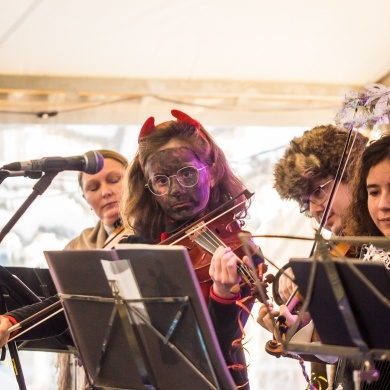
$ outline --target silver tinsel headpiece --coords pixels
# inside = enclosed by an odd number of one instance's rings
[[[390,106],[390,88],[378,83],[370,83],[365,85],[366,92],[359,93],[353,91],[348,95],[344,99],[342,106],[339,110],[336,115],[335,121],[337,125],[348,129],[357,128],[361,128],[367,126],[371,126],[379,124],[389,124]]]

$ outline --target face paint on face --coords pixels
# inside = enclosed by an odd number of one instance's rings
[[[154,195],[156,200],[169,219],[176,221],[189,219],[204,210],[209,200],[211,183],[209,173],[207,169],[199,170],[199,180],[197,184],[192,187],[184,187],[178,182],[176,177],[169,177],[170,184],[168,192],[165,195],[159,196]],[[164,175],[168,176],[176,175],[177,171],[182,168],[188,166],[193,166],[200,169],[206,165],[198,160],[191,150],[180,145],[161,150],[157,152],[150,158],[145,167],[145,174],[147,178],[157,175]]]

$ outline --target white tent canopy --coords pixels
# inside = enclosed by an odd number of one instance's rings
[[[74,155],[101,148],[114,149],[132,159],[140,126],[149,117],[154,115],[157,123],[171,119],[170,110],[174,108],[184,111],[200,121],[215,137],[234,167],[255,194],[247,227],[254,234],[276,234],[314,237],[314,227],[293,202],[281,201],[272,185],[272,172],[274,164],[291,138],[316,125],[332,123],[345,95],[362,89],[366,83],[378,82],[390,86],[390,0],[330,0],[326,1],[306,0],[57,0],[0,0],[0,164],[53,155]],[[25,261],[25,265],[36,266],[47,249],[60,249],[83,228],[95,224],[94,216],[78,190],[76,173],[64,172],[58,176],[49,190],[35,203],[7,237],[9,246],[0,248],[0,261]],[[248,324],[251,387],[257,390],[271,390],[287,387],[304,388],[305,382],[298,360],[273,358],[263,350],[271,334],[257,325],[254,318]],[[282,266],[291,257],[308,256],[312,243],[308,241],[259,238],[259,244],[267,257]],[[24,178],[14,178],[4,182],[0,189],[0,220],[6,223],[30,192],[33,184]],[[55,381],[44,371],[50,364],[40,363],[35,370],[32,360],[23,366],[30,369],[29,387],[51,390]],[[0,365],[0,383],[8,389],[18,389],[11,368]],[[4,370],[10,376],[9,383],[3,378]]]
[[[307,126],[331,121],[346,92],[362,88],[366,82],[389,82],[390,66],[390,1],[374,0],[369,3],[362,0],[331,0],[324,2],[305,0],[280,0],[269,2],[258,0],[189,0],[184,2],[175,0],[111,0],[0,0],[2,11],[0,17],[0,121],[5,122],[39,122],[37,115],[47,112],[59,115],[49,120],[64,123],[139,123],[152,114],[164,121],[172,107],[185,109],[186,104],[205,124]]]

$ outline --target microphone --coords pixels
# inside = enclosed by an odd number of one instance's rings
[[[1,168],[10,171],[33,171],[54,172],[58,172],[66,170],[75,171],[81,171],[90,174],[98,173],[104,167],[104,158],[98,151],[89,151],[81,156],[63,157],[47,157],[37,160],[33,160],[21,162],[16,162],[5,165]]]

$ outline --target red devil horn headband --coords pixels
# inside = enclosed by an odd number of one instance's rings
[[[177,119],[177,122],[182,123],[188,123],[194,125],[199,134],[207,141],[207,140],[204,134],[201,129],[200,123],[186,114],[178,110],[173,109],[175,110],[171,110],[171,114]],[[151,133],[155,128],[155,121],[154,117],[149,117],[145,122],[140,131],[138,138],[138,143],[143,138]]]
[[[142,127],[139,134],[138,139],[138,144],[140,141],[140,139],[146,136],[150,133],[155,129],[155,121],[154,117],[149,117],[145,122]]]
[[[186,114],[178,110],[171,110],[171,114],[176,118],[178,122],[185,123],[189,123],[195,126],[198,131],[200,131],[200,123]]]

